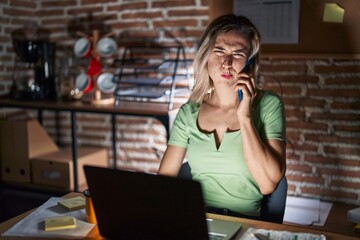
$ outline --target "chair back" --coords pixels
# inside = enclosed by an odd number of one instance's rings
[[[282,223],[285,211],[286,200],[287,196],[287,190],[288,186],[286,176],[284,175],[278,185],[274,192],[268,195],[264,195],[263,199],[261,203],[261,220],[271,222],[278,223]],[[192,179],[191,170],[190,165],[186,162],[182,164],[182,165],[178,174],[178,178],[188,179]]]

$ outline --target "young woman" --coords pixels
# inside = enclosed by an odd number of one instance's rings
[[[201,183],[206,204],[209,212],[246,217],[260,217],[261,203],[263,195],[273,192],[284,174],[286,166],[285,159],[286,146],[285,131],[285,118],[283,102],[276,94],[256,88],[256,79],[258,69],[260,38],[258,31],[247,18],[231,14],[219,17],[210,23],[201,38],[198,51],[194,61],[194,70],[195,84],[189,101],[181,107],[175,120],[164,156],[159,169],[158,174],[177,176],[186,154],[190,166],[193,179]]]

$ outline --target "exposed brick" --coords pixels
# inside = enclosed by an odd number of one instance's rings
[[[195,5],[195,0],[174,0],[172,1],[153,1],[152,3],[152,7],[157,8],[161,8],[176,7],[180,7],[191,6]]]
[[[360,148],[341,147],[326,146],[324,146],[324,149],[325,153],[330,154],[347,155],[360,156]],[[359,173],[360,175],[360,172]]]
[[[10,22],[9,18],[1,17],[0,18],[0,23],[4,24],[8,24]]]
[[[358,182],[353,182],[342,180],[338,180],[334,179],[332,180],[331,181],[331,186],[344,188],[355,189],[360,189],[360,183]]]
[[[342,125],[344,124],[339,125],[335,124],[337,125],[334,125],[334,130],[337,131],[346,131],[354,133],[355,132],[360,132],[360,125]]]
[[[299,172],[304,173],[310,173],[312,172],[312,168],[310,166],[306,165],[298,165],[287,163],[287,169],[290,170]]]
[[[350,110],[360,110],[360,106],[359,102],[335,102],[330,104],[331,109]],[[360,89],[359,90],[360,92]]]
[[[44,18],[41,20],[41,24],[44,26],[49,25],[54,25],[54,24],[58,25],[60,23],[64,25],[66,25],[72,22],[70,21],[72,20],[70,20],[65,17],[60,18],[56,17],[57,18]]]
[[[110,27],[115,30],[118,29],[122,30],[126,29],[137,28],[147,28],[147,26],[148,26],[146,21],[134,21],[132,22],[120,22],[109,24]]]
[[[3,8],[3,13],[4,15],[17,16],[22,16],[31,17],[35,16],[35,11],[33,10],[16,9],[11,8]]]
[[[307,97],[301,97],[295,98],[291,96],[284,96],[283,98],[285,105],[286,106],[290,105],[291,106],[306,107],[316,107],[321,108],[323,109],[325,107],[326,101],[321,99],[314,99]]]
[[[301,134],[298,132],[291,131],[287,131],[286,136],[287,138],[293,140],[291,141],[298,140],[296,141],[300,140],[300,138]]]
[[[360,71],[360,66],[335,66],[331,65],[333,66],[316,66],[314,67],[314,71],[317,73],[339,73],[343,72],[352,73],[359,73]]]
[[[357,198],[357,194],[343,191],[326,189],[320,189],[316,187],[311,188],[309,187],[301,187],[301,192],[307,194],[312,194],[318,196],[322,196],[327,198],[346,199],[356,200]]]
[[[335,77],[337,78],[333,78],[325,79],[324,84],[328,86],[329,85],[358,85],[360,81],[360,78],[358,77],[351,77],[343,78]]]
[[[113,3],[118,1],[116,0],[81,0],[80,3],[82,5],[96,4],[103,3],[101,4],[108,3]]]
[[[148,123],[148,119],[146,118],[140,118],[142,117],[135,118],[119,117],[117,117],[116,122],[118,124],[133,124],[137,125],[146,124]]]
[[[289,192],[323,198],[329,193],[329,199],[339,199],[351,202],[357,198],[353,194],[347,195],[342,192],[355,192],[359,187],[360,178],[355,170],[359,168],[360,156],[359,152],[360,112],[360,95],[359,74],[360,60],[352,57],[328,57],[313,55],[304,57],[299,54],[287,54],[279,56],[265,53],[261,57],[260,70],[264,87],[281,94],[285,104],[287,123],[287,173],[289,173]],[[125,36],[130,40],[145,38],[152,40],[161,37],[168,43],[179,41],[186,47],[188,58],[194,58],[198,39],[209,22],[208,15],[208,0],[162,1],[70,0],[57,1],[53,0],[34,1],[14,0],[0,0],[3,5],[0,21],[0,94],[7,94],[11,85],[14,57],[10,36],[12,31],[30,22],[39,24],[51,30],[50,40],[57,42],[57,54],[62,57],[65,50],[72,53],[72,46],[68,46],[76,37],[75,32],[80,31],[91,34],[91,29],[98,28],[105,33],[113,31],[117,40]],[[156,173],[160,160],[158,154],[165,150],[166,142],[165,131],[157,119],[150,118],[117,116],[117,144],[119,148],[115,157],[117,166],[126,169]],[[93,114],[77,114],[77,129],[79,144],[92,145],[106,145],[111,155],[111,124],[108,116]],[[44,115],[44,125],[49,134],[63,145],[71,145],[70,114],[62,114],[56,115],[48,110]],[[151,53],[140,55],[147,58],[159,57]],[[328,190],[328,186],[341,189],[340,193]],[[314,185],[313,189],[300,186]],[[36,111],[31,112],[36,117]],[[162,150],[154,150],[155,147]]]
[[[304,84],[310,83],[315,84],[319,82],[319,77],[317,76],[310,76],[306,75],[298,76],[276,76],[264,74],[264,75],[261,76],[263,77],[265,82],[271,81],[285,83],[302,84],[306,83]],[[261,68],[261,65],[260,66]]]
[[[120,12],[120,11],[136,9],[138,10],[142,9],[146,9],[148,4],[147,3],[146,1],[140,2],[142,1],[139,1],[135,2],[128,2],[117,5],[108,6],[107,10],[110,11],[116,11]]]
[[[158,21],[154,21],[153,24],[155,28],[170,27],[193,27],[197,26],[197,20],[191,19],[182,19],[180,20],[170,20]]]
[[[146,19],[159,18],[163,17],[163,15],[161,11],[150,11],[152,12],[146,11],[140,11],[138,12],[128,13],[124,13],[121,15],[123,19]]]
[[[287,176],[287,180],[290,181],[304,182],[308,183],[317,184],[324,184],[324,179],[318,176],[314,176],[298,175],[292,175],[288,174]]]
[[[339,142],[344,143],[360,145],[360,139],[357,137],[346,137],[333,135],[321,134],[317,134],[305,133],[304,137],[305,141],[312,141],[324,143],[337,143],[335,142],[341,143]]]
[[[52,9],[48,10],[44,10],[36,11],[36,15],[39,16],[53,16],[62,15],[64,14],[64,10],[62,9]]]
[[[165,32],[165,37],[200,37],[203,31],[201,30],[189,30],[187,29],[173,30],[172,29]]]
[[[306,162],[317,164],[324,164],[340,166],[355,167],[360,167],[360,161],[358,160],[350,160],[342,158],[342,156],[337,157],[333,157],[318,155],[313,155],[305,154],[304,159],[305,163]]]
[[[76,6],[77,2],[76,0],[69,0],[53,1],[48,1],[44,0],[46,1],[41,1],[41,6],[45,8],[60,7],[72,6]]]
[[[305,112],[301,110],[292,110],[286,109],[286,116],[288,116],[288,118],[297,118],[301,120],[304,120],[305,118]]]
[[[104,8],[95,6],[93,7],[84,7],[72,8],[68,10],[67,11],[68,14],[71,15],[88,14],[92,15],[93,13],[98,12],[102,12],[102,9]]]
[[[297,130],[311,130],[322,131],[326,131],[328,128],[327,124],[319,123],[310,122],[296,121],[292,121],[287,123],[287,127],[299,129]]]
[[[360,97],[360,91],[357,89],[315,89],[308,89],[307,91],[307,95],[313,96],[324,97],[347,97],[345,98],[354,97]]]
[[[301,142],[301,143],[296,142],[292,144],[294,145],[292,146],[296,149],[294,150],[301,151],[311,151],[316,152],[318,149],[319,148],[317,144],[306,143],[305,141],[305,143]]]
[[[307,71],[307,66],[305,65],[284,65],[286,64],[276,65],[262,64],[261,67],[261,71],[268,72],[291,72],[306,73]]]
[[[77,136],[78,141],[84,140],[87,139],[85,140],[90,140],[99,142],[103,142],[107,139],[103,136],[95,135],[83,133],[78,133]]]
[[[23,7],[35,9],[36,7],[36,3],[32,1],[18,0],[13,0],[10,2],[10,6],[19,7]]]
[[[312,119],[325,120],[333,120],[331,121],[338,120],[351,120],[349,121],[359,120],[360,118],[360,114],[342,113],[328,113],[326,112],[322,113],[318,113],[314,112],[313,114],[312,112],[310,118]]]
[[[206,16],[206,18],[209,12],[208,9],[188,9],[186,10],[169,10],[168,12],[168,16],[172,17],[185,16]]]

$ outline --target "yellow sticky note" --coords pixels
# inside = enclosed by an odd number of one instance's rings
[[[79,196],[75,197],[66,199],[61,199],[63,200],[58,201],[58,205],[59,205],[65,208],[70,211],[76,210],[80,209],[85,208],[85,199]]]
[[[54,217],[46,218],[45,221],[45,231],[51,231],[58,230],[75,228],[76,226],[75,218],[70,216],[62,216],[60,217]]]
[[[326,22],[342,23],[343,21],[345,10],[337,4],[335,3],[326,3],[325,5],[323,17],[323,21]]]

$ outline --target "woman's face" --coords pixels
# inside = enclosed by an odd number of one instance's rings
[[[230,86],[236,82],[237,78],[237,74],[241,72],[245,66],[249,55],[250,44],[249,43],[243,34],[236,30],[232,30],[227,32],[220,34],[216,39],[214,47],[211,51],[208,60],[208,64],[207,64],[209,76],[215,84],[219,83],[228,86]]]

